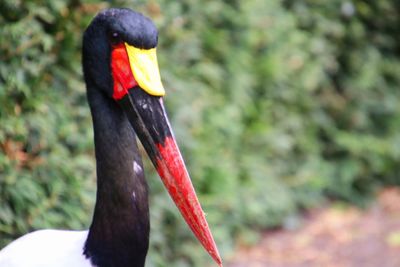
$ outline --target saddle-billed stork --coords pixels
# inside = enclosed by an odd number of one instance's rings
[[[156,55],[158,32],[151,20],[141,14],[128,9],[120,9],[112,8],[101,12],[96,16],[86,30],[83,37],[83,69],[87,90],[87,98],[89,103],[93,121],[97,179],[97,195],[92,223],[88,231],[40,230],[26,235],[11,243],[0,252],[0,267],[143,267],[149,244],[149,221],[148,190],[143,171],[143,167],[136,141],[137,135],[172,198],[192,231],[219,266],[222,266],[221,259],[177,145],[165,111],[162,98],[165,93],[160,77]]]

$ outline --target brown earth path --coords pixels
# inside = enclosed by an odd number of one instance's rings
[[[230,267],[362,267],[400,267],[400,188],[387,188],[378,194],[376,202],[365,210],[353,207],[342,208],[337,205],[332,205],[326,208],[312,211],[304,218],[304,222],[298,230],[275,230],[264,233],[261,242],[253,248],[240,247],[235,255],[225,266]]]

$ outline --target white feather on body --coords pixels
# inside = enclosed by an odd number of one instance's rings
[[[83,254],[83,249],[88,235],[88,231],[45,230],[39,230],[23,236],[14,241],[0,251],[0,267],[84,267],[94,267],[87,258]]]

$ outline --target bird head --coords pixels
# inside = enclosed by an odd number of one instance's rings
[[[160,78],[156,54],[158,35],[157,29],[151,20],[141,14],[128,9],[109,9],[99,13],[85,31],[83,42],[83,68],[86,82],[117,103],[119,107],[123,110],[172,198],[192,231],[207,251],[221,267],[221,259],[204,215],[192,185],[190,178],[173,134],[163,103],[165,91]]]

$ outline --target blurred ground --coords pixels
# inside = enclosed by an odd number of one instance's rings
[[[259,267],[263,266],[274,267],[391,267],[400,266],[400,188],[388,188],[379,193],[376,202],[367,210],[350,207],[344,208],[333,205],[326,208],[310,212],[306,217],[303,225],[300,229],[292,231],[288,230],[275,230],[264,233],[262,240],[257,246],[250,248],[241,247],[231,262],[225,266],[232,267]]]

